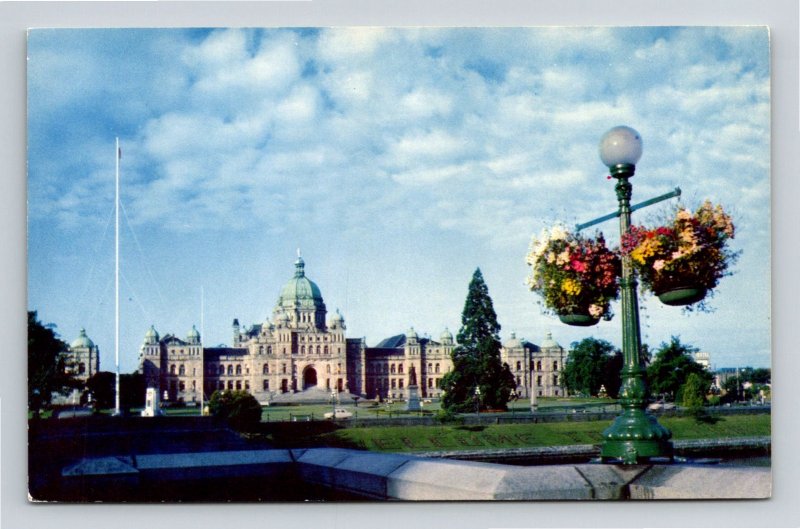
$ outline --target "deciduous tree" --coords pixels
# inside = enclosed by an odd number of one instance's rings
[[[37,411],[41,406],[49,403],[54,392],[66,392],[75,387],[80,387],[71,374],[68,363],[68,347],[66,343],[59,339],[54,330],[55,326],[51,324],[45,325],[38,320],[36,311],[28,311],[28,404],[30,409]]]
[[[654,360],[647,369],[647,375],[651,391],[654,395],[663,395],[670,399],[674,400],[681,386],[685,384],[692,373],[697,374],[702,381],[704,388],[709,388],[712,380],[711,374],[701,365],[694,360],[694,354],[699,350],[689,345],[681,343],[678,337],[672,336],[670,343],[662,343],[656,352]]]
[[[620,374],[622,363],[622,355],[610,342],[589,337],[573,343],[563,370],[562,377],[563,382],[570,393],[590,396],[597,395],[601,386],[605,386],[607,393],[614,398],[617,394],[621,385]]]

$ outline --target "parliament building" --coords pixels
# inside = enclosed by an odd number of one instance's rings
[[[404,333],[384,339],[374,347],[367,346],[365,338],[347,338],[345,319],[337,310],[330,318],[319,287],[305,275],[305,262],[298,256],[293,276],[282,289],[270,319],[245,327],[236,318],[232,322],[232,347],[204,347],[199,331],[193,326],[184,339],[169,333],[161,337],[152,325],[145,335],[140,354],[140,368],[148,387],[158,388],[160,395],[172,402],[199,403],[206,399],[216,390],[246,390],[262,403],[329,398],[332,392],[348,394],[353,397],[403,399],[413,371],[422,398],[437,398],[441,396],[441,378],[453,368],[451,353],[456,345],[452,333],[445,328],[437,340],[419,336],[413,328]],[[501,360],[508,364],[517,381],[517,394],[521,397],[566,395],[560,379],[567,352],[548,335],[540,345],[517,339],[512,332],[511,338],[502,345]]]

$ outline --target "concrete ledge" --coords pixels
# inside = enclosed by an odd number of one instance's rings
[[[662,465],[653,467],[629,484],[629,494],[631,499],[764,499],[771,497],[771,469],[762,467],[716,467],[669,465]]]
[[[187,490],[209,491],[206,499],[214,501],[212,482],[233,489],[230,497],[234,501],[253,487],[260,489],[258,499],[304,500],[350,498],[419,501],[645,499],[760,499],[771,496],[771,472],[769,468],[677,465],[633,466],[588,464],[521,466],[418,457],[410,455],[375,453],[344,449],[320,448],[291,450],[256,450],[146,455],[135,457],[101,457],[83,460],[62,469],[60,485],[64,499],[83,501],[127,501],[138,498],[150,501],[168,499],[176,484],[184,484]]]
[[[142,479],[159,480],[217,479],[221,478],[262,476],[268,478],[273,475],[287,472],[294,462],[288,450],[251,450],[249,451],[236,451],[141,455],[136,457],[135,463]]]

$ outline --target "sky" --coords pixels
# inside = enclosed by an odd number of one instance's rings
[[[183,337],[196,324],[206,345],[231,344],[234,317],[246,326],[269,319],[283,285],[292,277],[299,247],[308,277],[319,285],[330,316],[337,308],[345,317],[348,337],[365,337],[368,345],[411,328],[436,340],[446,327],[456,334],[471,274],[481,268],[506,341],[512,332],[537,344],[549,333],[563,346],[591,335],[621,345],[620,316],[587,329],[567,327],[543,310],[527,287],[525,257],[532,236],[557,222],[573,225],[616,210],[614,187],[596,151],[601,135],[611,127],[625,124],[640,131],[645,149],[633,179],[633,203],[681,187],[683,204],[693,209],[707,198],[732,212],[737,230],[732,249],[743,251],[732,276],[724,278],[711,299],[712,313],[688,313],[641,294],[643,342],[655,348],[673,336],[710,354],[712,367],[770,366],[770,87],[769,38],[766,27],[596,28],[373,28],[30,30],[28,41],[28,307],[69,342],[83,329],[100,346],[102,370],[114,369],[114,207],[115,137],[120,141],[121,373],[136,370],[139,348],[149,327]],[[634,223],[648,223],[671,207],[666,202],[634,213]],[[613,220],[599,226],[611,245],[619,242],[618,224]]]

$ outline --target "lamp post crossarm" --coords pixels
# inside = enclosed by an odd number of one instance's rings
[[[681,196],[681,189],[677,187],[672,191],[634,205],[629,208],[631,212],[641,209],[648,206],[671,198]],[[622,212],[618,211],[608,214],[585,223],[576,225],[576,231],[580,231],[584,229],[620,216]]]

